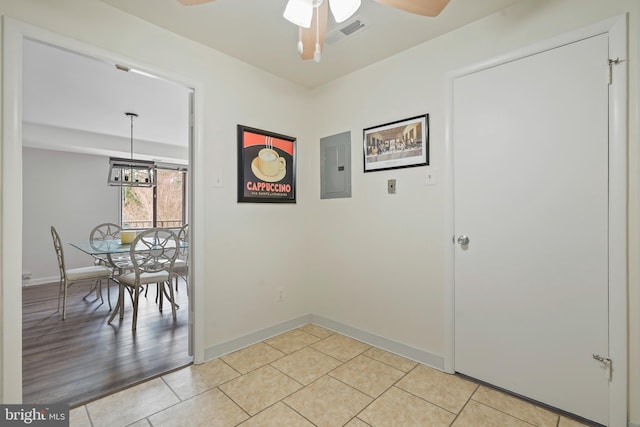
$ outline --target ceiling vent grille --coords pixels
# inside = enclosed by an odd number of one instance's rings
[[[365,29],[366,25],[361,19],[357,18],[340,28],[337,28],[329,32],[325,37],[325,43],[329,44],[333,44],[346,38],[356,33]]]

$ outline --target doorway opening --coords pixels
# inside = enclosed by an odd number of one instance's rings
[[[23,86],[20,142],[22,182],[22,293],[22,402],[27,403],[66,403],[75,406],[186,365],[192,363],[193,277],[176,279],[177,320],[173,321],[170,310],[159,311],[155,287],[149,288],[140,303],[137,331],[131,331],[131,303],[127,301],[124,321],[105,323],[110,315],[108,300],[115,303],[118,286],[103,286],[103,299],[89,292],[91,284],[73,286],[68,297],[67,318],[63,321],[57,309],[59,279],[49,228],[53,224],[60,232],[65,248],[65,262],[69,268],[85,266],[94,260],[66,243],[87,241],[92,227],[105,222],[121,223],[121,189],[107,186],[108,156],[128,157],[128,124],[124,118],[124,111],[136,110],[142,119],[136,122],[136,157],[143,155],[167,168],[179,169],[182,177],[182,226],[193,218],[192,180],[189,163],[193,142],[194,89],[147,72],[135,73],[115,66],[115,62],[25,36],[21,41]]]

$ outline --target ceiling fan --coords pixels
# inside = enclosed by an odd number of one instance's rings
[[[330,8],[333,16],[337,23],[343,22],[354,14],[360,6],[362,0],[288,0],[283,16],[289,21],[299,26],[298,52],[303,60],[312,59],[319,63],[327,26],[328,10]],[[414,14],[432,17],[437,16],[451,0],[376,0],[377,2]],[[188,6],[211,2],[215,0],[176,0],[182,4]]]

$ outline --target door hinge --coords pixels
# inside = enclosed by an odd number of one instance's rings
[[[621,63],[625,61],[620,59],[621,58],[617,58],[615,59],[609,59],[608,62],[608,73],[607,82],[610,86],[613,82],[613,66]]]
[[[592,354],[593,358],[594,359],[603,364],[607,371],[609,381],[613,380],[612,379],[612,361],[610,358],[601,356],[596,354]]]

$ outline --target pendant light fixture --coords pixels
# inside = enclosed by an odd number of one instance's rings
[[[133,159],[133,125],[134,118],[139,116],[135,113],[127,112],[124,114],[129,117],[131,122],[131,130],[130,145],[131,155],[130,159],[111,157],[109,160],[109,166],[108,185],[112,186],[129,187],[154,187],[156,183],[155,165],[154,161],[138,160]]]

